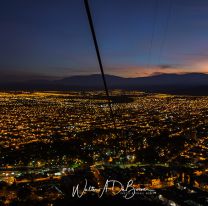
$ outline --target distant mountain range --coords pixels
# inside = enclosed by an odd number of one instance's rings
[[[110,75],[106,75],[106,79],[109,89],[116,89],[139,90],[149,92],[158,92],[174,94],[200,95],[208,95],[208,74],[200,73],[187,73],[185,74],[159,74],[151,76],[145,77],[130,78],[126,78]],[[98,74],[92,74],[94,75],[78,76],[73,76],[65,78],[58,80],[36,80],[17,82],[14,81],[10,82],[0,82],[0,90],[64,90],[62,91],[71,90],[98,90],[103,88],[102,76]]]

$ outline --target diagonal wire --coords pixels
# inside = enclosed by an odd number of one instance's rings
[[[153,42],[155,37],[156,29],[158,14],[159,4],[159,0],[155,0],[154,9],[154,13],[153,15],[154,19],[152,32],[151,36],[149,49],[148,53],[147,62],[147,68],[149,68],[151,63],[152,52],[153,46]]]
[[[160,66],[161,62],[162,55],[164,48],[167,37],[168,30],[169,26],[170,18],[171,20],[172,7],[173,3],[172,0],[169,0],[169,5],[167,19],[165,27],[163,39],[162,39],[160,48],[159,53],[159,58],[158,63]]]
[[[110,111],[110,115],[113,122],[114,128],[115,130],[116,128],[116,124],[114,115],[111,103],[109,92],[107,84],[105,75],[101,58],[99,50],[99,47],[97,41],[96,34],[94,28],[94,26],[91,14],[89,5],[88,0],[84,0],[85,7],[88,19],[89,24],[91,31],[93,39],[96,52],[99,65],[102,76],[102,78],[106,94],[108,102],[109,109]]]

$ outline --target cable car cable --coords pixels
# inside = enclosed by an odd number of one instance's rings
[[[85,7],[88,19],[89,24],[93,39],[95,48],[98,61],[100,70],[101,72],[103,82],[107,98],[108,102],[108,106],[110,111],[110,115],[113,122],[114,128],[116,131],[116,123],[112,107],[110,97],[108,88],[105,75],[101,58],[99,48],[97,41],[96,35],[92,18],[89,5],[88,0],[84,0]]]

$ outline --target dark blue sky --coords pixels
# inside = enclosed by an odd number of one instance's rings
[[[208,72],[208,0],[89,0],[92,12],[101,54],[106,73],[122,76],[142,76],[149,75],[156,72]],[[61,77],[80,74],[82,75],[94,73],[99,73],[97,61],[84,7],[83,0],[0,0],[0,74],[1,78],[24,78]]]

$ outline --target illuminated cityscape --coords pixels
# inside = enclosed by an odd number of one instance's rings
[[[116,128],[114,128],[105,97],[103,91],[79,92],[8,92],[0,93],[0,148],[0,171],[1,189],[0,196],[2,204],[7,205],[27,201],[51,204],[64,201],[72,186],[82,182],[87,178],[97,190],[93,192],[98,194],[107,179],[114,179],[125,183],[133,179],[135,188],[145,188],[154,191],[154,195],[144,195],[145,200],[159,204],[170,204],[187,205],[191,202],[207,205],[208,179],[208,161],[207,157],[208,147],[208,129],[207,125],[208,109],[208,97],[183,96],[147,93],[136,91],[130,91],[112,90],[111,95],[113,109],[116,119]],[[184,192],[184,199],[179,196]],[[195,194],[200,192],[200,198]],[[135,198],[142,198],[136,194]],[[176,195],[170,195],[173,191]]]
[[[0,206],[42,206],[103,205],[180,206],[208,206],[208,31],[208,0],[200,0],[60,0],[29,1],[23,0],[1,0],[0,13],[0,178]]]

